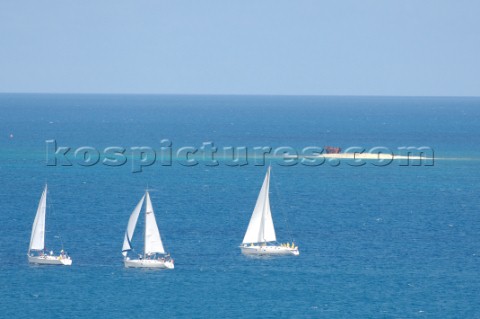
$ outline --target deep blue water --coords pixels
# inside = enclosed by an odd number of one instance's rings
[[[0,309],[4,318],[137,318],[142,317],[239,318],[480,318],[480,98],[270,97],[210,96],[1,95],[0,99],[0,211]],[[210,140],[218,146],[288,146],[298,149],[308,146],[383,146],[395,150],[402,146],[428,146],[434,149],[436,160],[433,166],[400,166],[397,161],[386,166],[365,165],[355,168],[341,161],[339,166],[328,162],[318,166],[281,166],[272,158],[271,205],[279,242],[295,238],[301,253],[297,258],[248,258],[241,255],[238,246],[242,240],[266,170],[266,166],[228,166],[220,157],[220,165],[183,166],[174,157],[172,166],[153,165],[133,174],[129,157],[125,166],[113,167],[104,165],[82,166],[73,160],[72,166],[46,166],[46,140],[55,139],[59,146],[79,147],[88,145],[102,151],[107,146],[133,147],[144,146],[160,148],[162,139],[170,139],[174,148],[199,145]],[[148,185],[164,242],[177,263],[175,271],[152,271],[123,269],[121,247],[128,217]],[[47,213],[47,247],[58,251],[61,245],[58,235],[73,259],[73,267],[42,267],[28,265],[26,258],[31,227],[45,181],[49,184],[49,207]]]

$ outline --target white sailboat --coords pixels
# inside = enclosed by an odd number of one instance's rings
[[[158,227],[156,221],[149,193],[147,190],[146,193],[141,199],[133,211],[130,217],[125,234],[122,252],[124,259],[124,265],[128,268],[151,268],[174,269],[174,261],[169,254],[165,252]],[[131,242],[142,206],[146,198],[145,213],[144,253],[136,259],[132,259],[126,255],[132,250]]]
[[[269,196],[270,174],[270,167],[269,167],[261,189],[244,238],[241,246],[240,247],[243,254],[248,255],[291,255],[298,256],[299,252],[298,248],[294,243],[290,244],[278,244],[276,241],[276,236],[271,212]]]
[[[45,251],[45,230],[46,208],[47,188],[46,184],[37,209],[36,217],[33,224],[29,249],[27,254],[29,263],[37,264],[56,265],[64,265],[69,266],[72,264],[72,260],[62,249],[60,254],[58,256],[54,255],[52,250],[48,255]]]

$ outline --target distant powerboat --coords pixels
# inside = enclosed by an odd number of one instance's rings
[[[155,217],[149,193],[147,190],[146,193],[141,199],[130,216],[125,234],[122,252],[124,259],[124,265],[128,268],[149,268],[174,269],[174,260],[165,251]],[[128,252],[132,250],[131,242],[142,206],[146,198],[145,213],[144,248],[143,254],[134,260],[128,257]]]
[[[341,152],[341,148],[340,147],[326,146],[325,145],[324,149],[327,155],[328,154],[339,154]]]
[[[298,256],[299,252],[298,248],[294,243],[290,244],[280,244],[276,243],[276,237],[270,206],[269,196],[270,174],[271,167],[269,167],[267,172],[261,189],[253,212],[245,235],[241,246],[240,247],[243,254],[248,255],[289,255]]]
[[[46,184],[37,209],[36,217],[33,224],[29,249],[27,254],[29,263],[35,264],[52,265],[62,265],[69,266],[72,264],[72,260],[62,249],[59,255],[54,255],[52,250],[48,255],[45,251],[45,230],[46,208],[47,188]]]

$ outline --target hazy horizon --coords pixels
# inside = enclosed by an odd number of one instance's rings
[[[241,94],[217,93],[134,93],[124,92],[126,93],[119,92],[115,93],[105,92],[0,92],[0,95],[78,95],[116,95],[139,96],[243,96],[247,97],[249,96],[256,97],[254,96],[263,97],[347,97],[353,97],[392,98],[480,98],[480,94],[476,96],[472,95],[463,95],[465,96],[457,95],[435,95],[437,96],[429,95],[367,95],[369,94],[361,95],[352,95],[306,94],[260,94],[262,93],[252,94],[247,93]]]

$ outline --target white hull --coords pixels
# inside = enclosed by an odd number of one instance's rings
[[[130,268],[148,268],[169,269],[174,269],[174,264],[172,260],[168,260],[164,261],[165,260],[151,259],[125,259],[124,262],[125,267]]]
[[[251,255],[286,256],[290,255],[294,256],[298,256],[299,252],[297,247],[293,248],[282,246],[266,245],[262,246],[256,245],[248,245],[240,246],[242,253],[246,255]]]
[[[60,265],[71,266],[72,264],[72,260],[70,257],[64,258],[66,257],[56,256],[50,256],[44,255],[46,256],[28,256],[28,259],[29,263],[35,264],[48,265]]]

